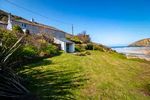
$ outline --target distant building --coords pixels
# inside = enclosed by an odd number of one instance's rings
[[[30,21],[23,19],[14,20],[11,16],[11,14],[9,14],[8,17],[8,22],[7,24],[5,23],[0,22],[0,27],[7,28],[8,30],[12,30],[13,26],[16,25],[20,26],[21,27],[23,31],[29,30],[30,34],[46,33],[52,35],[54,38],[54,43],[62,45],[61,46],[61,50],[64,50],[66,52],[74,52],[75,50],[75,44],[73,42],[66,39],[66,34],[69,34],[63,31],[50,26],[49,26],[35,22],[33,18],[31,21]]]

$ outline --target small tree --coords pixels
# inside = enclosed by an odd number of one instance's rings
[[[88,43],[92,40],[91,39],[89,35],[87,35],[86,31],[84,31],[80,33],[76,36],[84,43]]]

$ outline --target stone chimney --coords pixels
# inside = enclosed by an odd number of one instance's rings
[[[8,23],[7,28],[8,30],[12,30],[12,22],[11,13],[8,13]]]

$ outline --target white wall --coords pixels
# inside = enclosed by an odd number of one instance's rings
[[[69,52],[73,53],[74,51],[75,53],[75,44],[73,43],[71,44],[69,44]]]
[[[64,52],[68,52],[66,50],[66,43],[65,42],[61,42],[61,50],[66,51]]]
[[[59,44],[61,44],[61,50],[64,50],[66,53],[66,43],[56,38],[54,38],[54,43]]]
[[[67,49],[66,44],[67,46],[66,42],[64,42],[56,38],[54,38],[54,43],[59,44],[61,44],[61,50],[65,50],[63,51],[67,52]],[[71,53],[75,52],[75,44],[74,43],[70,43],[69,46],[69,52]]]
[[[11,21],[8,20],[7,30],[8,28],[8,30],[12,30],[12,25]]]

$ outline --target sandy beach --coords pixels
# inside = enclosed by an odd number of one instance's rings
[[[128,59],[129,58],[137,58],[144,59],[150,61],[150,47],[119,47],[117,48],[112,48],[112,49],[117,51],[118,53],[122,53],[126,55]]]

